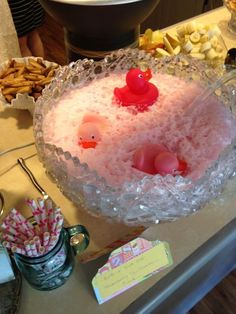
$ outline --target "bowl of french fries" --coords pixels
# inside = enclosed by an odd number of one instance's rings
[[[40,97],[45,86],[49,84],[54,76],[56,70],[59,66],[58,64],[44,60],[42,58],[28,57],[23,58],[14,58],[0,65],[0,101],[5,108],[25,109],[29,110],[33,116],[36,101]]]

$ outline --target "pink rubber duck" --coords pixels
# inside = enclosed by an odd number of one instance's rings
[[[79,139],[78,143],[82,148],[86,149],[91,148],[95,148],[100,140],[101,142],[102,132],[108,125],[107,119],[98,115],[99,114],[89,113],[84,116],[78,130],[78,139]]]
[[[185,176],[187,169],[187,164],[184,160],[179,160],[174,153],[170,152],[164,145],[160,144],[147,144],[140,147],[135,153],[133,157],[133,167],[139,170],[153,175],[158,174],[164,176],[168,174],[175,175],[179,174]]]
[[[133,68],[126,74],[126,83],[128,84],[121,88],[116,87],[114,90],[114,94],[117,101],[120,105],[125,106],[135,106],[139,112],[145,111],[150,106],[154,104],[157,99],[159,95],[159,91],[157,87],[153,84],[149,82],[150,78],[152,77],[150,68],[144,72],[137,68]]]

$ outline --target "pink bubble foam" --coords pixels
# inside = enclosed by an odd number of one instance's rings
[[[57,146],[79,158],[83,163],[87,163],[90,169],[95,170],[98,174],[106,179],[109,184],[116,186],[135,180],[139,180],[146,174],[133,168],[133,157],[138,148],[143,145],[163,144],[170,151],[176,154],[180,160],[186,161],[188,168],[187,177],[195,180],[201,177],[217,158],[224,148],[230,143],[236,134],[235,121],[229,109],[214,97],[210,97],[193,111],[187,111],[189,104],[202,91],[202,87],[192,82],[186,82],[179,78],[164,74],[153,74],[152,81],[158,87],[160,94],[155,104],[146,111],[138,113],[130,107],[120,107],[114,102],[113,91],[116,86],[122,86],[125,80],[125,73],[113,73],[108,77],[92,80],[88,85],[66,92],[46,116],[43,125],[44,132],[46,141]],[[108,122],[108,126],[101,131],[101,138],[95,149],[83,149],[78,143],[78,129],[83,121],[84,115],[102,115]]]

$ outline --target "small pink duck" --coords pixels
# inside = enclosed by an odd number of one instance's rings
[[[135,106],[139,112],[143,112],[156,101],[159,95],[159,91],[157,87],[153,84],[149,82],[150,78],[152,77],[150,68],[144,72],[137,68],[133,68],[126,74],[126,83],[128,84],[121,88],[116,87],[114,90],[114,94],[117,101],[121,106]]]
[[[139,170],[153,175],[158,174],[164,176],[168,174],[174,175],[179,174],[185,176],[187,169],[187,164],[184,160],[179,160],[174,153],[170,152],[164,145],[160,144],[147,144],[140,147],[135,153],[133,157],[133,167]]]
[[[93,113],[89,113],[84,116],[78,130],[78,139],[79,139],[78,143],[82,148],[86,149],[91,148],[95,148],[97,145],[101,140],[102,135],[101,135],[103,130],[108,126],[108,123],[106,118]]]

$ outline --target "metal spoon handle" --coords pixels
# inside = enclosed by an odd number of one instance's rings
[[[29,169],[25,163],[24,159],[23,158],[19,158],[18,160],[17,158],[17,161],[22,168],[26,173],[35,187],[42,195],[44,199],[47,199],[48,197],[47,193],[44,190],[37,181],[30,169]]]
[[[0,193],[0,218],[3,214],[4,210],[4,198],[1,192]]]

